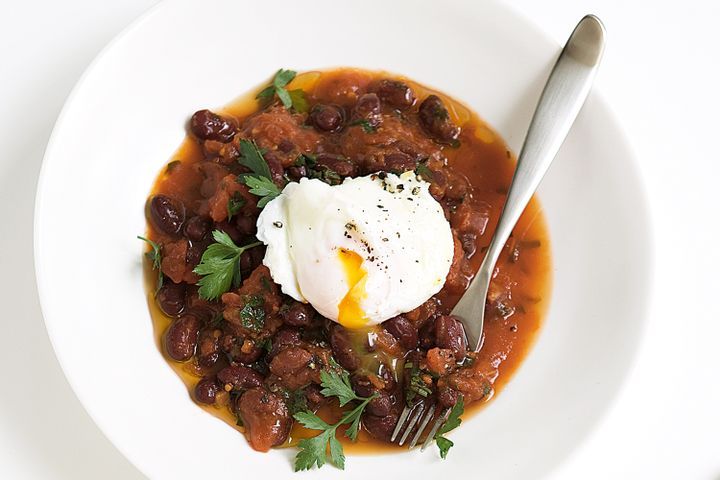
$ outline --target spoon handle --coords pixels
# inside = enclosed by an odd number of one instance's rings
[[[570,36],[557,61],[547,81],[535,111],[518,159],[517,165],[499,221],[480,268],[475,278],[451,314],[458,316],[464,325],[470,348],[477,351],[481,346],[484,316],[487,293],[497,259],[518,220],[531,198],[560,148],[588,95],[604,48],[605,29],[599,19],[592,15],[587,15],[578,24]]]

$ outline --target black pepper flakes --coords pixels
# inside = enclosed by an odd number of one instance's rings
[[[283,227],[283,223],[279,221],[275,221],[274,223],[273,221],[273,225],[278,228],[282,228]]]

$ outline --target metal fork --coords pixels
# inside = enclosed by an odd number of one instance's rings
[[[459,318],[464,327],[469,347],[478,352],[481,346],[486,300],[489,286],[497,260],[517,221],[527,205],[566,137],[589,93],[604,47],[605,30],[600,20],[592,15],[587,15],[576,26],[559,56],[547,81],[531,121],[502,213],[485,257],[475,278],[451,313]],[[392,433],[391,442],[399,438],[398,444],[402,446],[414,430],[409,449],[415,446],[435,414],[436,404],[425,401],[404,408]],[[451,409],[447,408],[440,413],[427,434],[422,449],[426,448],[433,440],[438,430],[447,419]]]
[[[469,347],[475,351],[480,350],[488,289],[500,254],[515,225],[541,181],[560,148],[588,95],[604,49],[605,30],[599,19],[592,15],[587,15],[578,24],[570,36],[549,76],[535,111],[518,159],[517,165],[499,221],[482,263],[474,279],[451,313],[462,321],[467,337]]]
[[[390,439],[391,442],[398,440],[398,445],[402,446],[413,431],[416,431],[407,447],[412,448],[416,446],[427,426],[434,416],[436,409],[436,404],[424,401],[411,406],[406,405],[400,416]],[[422,451],[431,443],[435,435],[444,422],[446,421],[451,409],[447,408],[443,409],[431,427],[421,448]]]

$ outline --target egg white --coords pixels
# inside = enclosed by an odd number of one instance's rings
[[[443,287],[453,256],[453,237],[441,205],[428,193],[429,184],[421,180],[411,171],[401,175],[375,175],[346,179],[341,185],[331,186],[319,180],[303,178],[300,182],[288,184],[279,196],[267,204],[257,220],[258,239],[268,246],[264,262],[284,293],[299,301],[309,303],[322,315],[337,322],[340,316],[339,306],[352,286],[348,280],[348,272],[340,254],[341,249],[355,253],[362,258],[362,268],[366,275],[363,295],[358,300],[364,315],[362,324],[373,325],[418,307]]]

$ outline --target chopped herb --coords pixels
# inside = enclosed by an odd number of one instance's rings
[[[292,108],[301,113],[308,111],[308,103],[303,90],[297,89],[289,91],[285,88],[296,76],[296,71],[280,69],[275,75],[271,85],[259,92],[255,99],[269,100],[276,95],[287,109]]]
[[[155,294],[157,294],[164,282],[164,276],[161,269],[162,255],[161,250],[161,246],[155,242],[146,238],[141,236],[137,236],[138,239],[142,240],[150,245],[151,250],[145,253],[145,256],[150,260],[153,270],[158,270],[158,278],[157,278]]]
[[[454,443],[445,437],[443,435],[460,425],[462,421],[460,417],[464,411],[464,405],[463,396],[460,395],[455,405],[453,406],[447,419],[437,432],[435,436],[435,440],[440,452],[441,458],[445,459],[449,450],[454,444]]]
[[[256,343],[256,347],[257,346],[263,349],[267,352],[270,352],[272,348],[272,341],[271,337],[268,337]]]
[[[239,263],[240,256],[247,249],[260,245],[259,241],[240,247],[234,243],[226,232],[216,230],[211,233],[216,242],[208,246],[201,258],[201,262],[196,266],[193,272],[204,277],[196,284],[200,287],[198,291],[201,298],[208,300],[213,300],[229,290],[232,285],[236,287],[240,285],[241,277]]]
[[[264,325],[266,316],[264,306],[264,299],[258,295],[250,295],[243,298],[244,304],[239,313],[243,327],[256,332],[260,331]]]
[[[236,425],[242,427],[244,427],[244,423],[240,415],[238,414],[236,414]]]
[[[334,370],[321,372],[322,387],[324,387],[321,393],[326,397],[337,397],[342,407],[353,400],[361,402],[354,408],[346,412],[337,423],[330,425],[311,412],[307,411],[294,414],[294,418],[306,428],[323,431],[318,436],[301,440],[298,444],[300,450],[295,459],[295,471],[308,470],[315,466],[321,467],[327,462],[327,451],[329,447],[330,462],[340,469],[344,469],[345,458],[342,446],[336,437],[336,430],[341,425],[350,425],[344,434],[354,442],[357,438],[361,416],[367,405],[376,395],[366,398],[357,396],[350,387],[349,373],[333,362]]]
[[[425,398],[429,396],[432,392],[431,388],[423,381],[422,376],[425,373],[413,362],[407,362],[404,366],[405,369],[409,369],[410,380],[406,392],[405,391],[406,402],[408,406],[412,406],[417,399],[418,396]]]
[[[245,199],[240,196],[236,194],[228,200],[227,207],[228,221],[232,219],[233,216],[237,215],[245,204]]]
[[[367,133],[372,133],[376,132],[377,128],[377,127],[373,126],[368,120],[364,119],[360,119],[349,123],[349,126],[361,126],[364,132]]]
[[[415,170],[416,175],[421,177],[427,181],[432,182],[434,179],[434,175],[432,171],[428,167],[426,163],[419,163]]]
[[[338,173],[328,167],[324,165],[318,165],[316,168],[308,170],[308,177],[318,179],[330,185],[337,185],[342,183],[342,179]]]
[[[317,158],[316,155],[307,153],[302,153],[295,159],[295,166],[306,166],[311,168],[315,166],[317,162]]]
[[[291,415],[295,415],[297,413],[306,411],[310,410],[307,404],[307,399],[303,388],[292,391],[285,391],[286,402]]]

